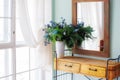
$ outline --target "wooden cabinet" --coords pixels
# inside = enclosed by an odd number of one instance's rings
[[[85,65],[87,64],[83,65],[85,64],[81,65],[81,69],[80,73],[81,73],[93,76],[98,77],[104,77],[105,79],[105,69],[106,68],[97,66],[89,65]]]
[[[116,62],[112,62],[112,61],[110,62],[108,68],[107,65],[107,61],[105,60],[100,60],[87,58],[77,57],[71,57],[67,56],[69,57],[60,58],[56,60],[55,58],[54,62],[57,64],[54,64],[54,68],[61,71],[73,73],[81,74],[97,77],[101,78],[105,78],[107,77],[106,73],[107,75],[108,73],[108,80],[112,80],[117,77],[120,76],[120,63]]]
[[[79,73],[80,71],[80,64],[70,62],[64,61],[58,61],[57,65],[58,65],[57,69],[60,70],[64,70],[62,71],[68,72]]]

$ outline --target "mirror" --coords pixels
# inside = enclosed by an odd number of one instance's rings
[[[82,46],[80,48],[87,50],[103,51],[103,48],[104,50],[101,40],[102,42],[104,38],[102,37],[104,37],[103,33],[104,35],[104,31],[103,27],[104,21],[103,17],[104,17],[103,13],[104,7],[103,9],[104,4],[101,0],[100,2],[78,2],[77,5],[77,23],[84,22],[85,22],[85,26],[91,26],[93,28],[94,32],[92,34],[94,37],[94,39],[85,40],[82,44]]]
[[[95,38],[90,40],[86,40],[83,42],[81,47],[77,46],[76,45],[74,49],[73,47],[73,52],[77,54],[89,55],[94,56],[105,57],[109,57],[110,55],[110,46],[109,41],[110,43],[109,32],[109,0],[72,0],[72,21],[74,25],[82,21],[83,22],[85,23],[85,27],[86,26],[90,25],[89,26],[93,27],[94,30],[93,35]]]

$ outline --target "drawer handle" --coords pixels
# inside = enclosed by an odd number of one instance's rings
[[[72,68],[72,65],[69,65],[65,64],[65,68],[66,67]]]
[[[97,71],[97,69],[95,69],[89,68],[89,70],[93,71]]]

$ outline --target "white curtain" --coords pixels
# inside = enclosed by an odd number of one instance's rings
[[[52,50],[51,45],[45,46],[44,45],[44,37],[43,39],[44,32],[41,30],[43,29],[45,24],[49,23],[50,19],[51,21],[51,16],[52,8],[51,10],[52,6],[51,8],[52,5],[51,4],[52,0],[19,0],[15,1],[17,2],[17,19],[19,20],[21,29],[24,39],[26,43],[29,47],[34,47],[34,51],[36,55],[37,66],[38,65],[38,63],[41,68],[42,73],[42,77],[41,80],[46,80],[45,78],[45,74],[48,73],[52,76]],[[49,79],[50,80],[53,78]],[[46,72],[47,71],[49,72]]]
[[[82,3],[78,3],[77,7],[79,7],[77,11],[78,11],[77,16],[79,22],[81,21],[85,22],[85,26],[89,26],[93,27],[94,30],[93,35],[93,36],[97,38],[91,40],[87,40],[83,43],[82,47],[85,49],[94,50],[98,50],[99,52],[100,46],[100,40],[103,40],[104,36],[103,33],[104,35],[103,25],[104,27],[104,18],[103,11],[104,13],[103,4],[104,6],[103,2],[80,2]]]

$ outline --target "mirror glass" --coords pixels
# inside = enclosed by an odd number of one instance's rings
[[[78,2],[77,5],[77,23],[82,22],[86,23],[83,25],[87,26],[91,26],[93,28],[94,32],[92,33],[94,37],[93,39],[86,40],[83,42],[81,47],[80,48],[88,50],[103,51],[104,49],[103,45],[104,47],[104,2],[102,1],[98,1],[100,2]]]
[[[93,27],[94,31],[92,34],[93,34],[94,38],[89,40],[85,40],[82,44],[82,46],[80,47],[76,45],[75,46],[73,49],[73,53],[75,54],[86,55],[92,56],[105,57],[110,57],[110,39],[109,22],[109,2],[111,1],[107,0],[72,0],[72,22],[74,25],[78,25],[76,24],[82,21],[82,23],[83,21],[85,26],[89,26]]]

